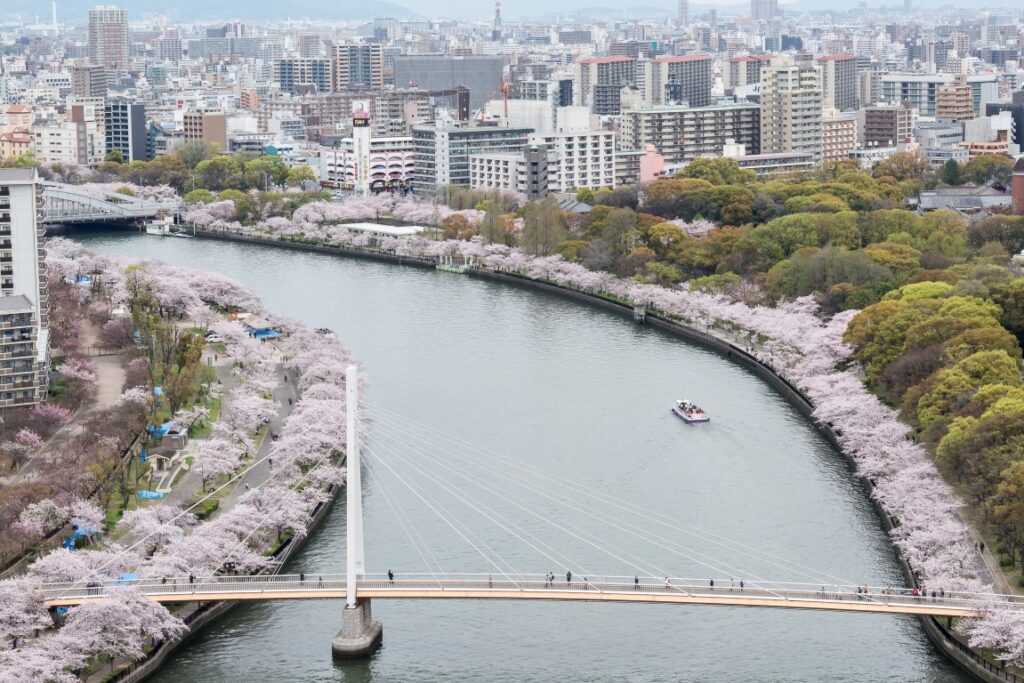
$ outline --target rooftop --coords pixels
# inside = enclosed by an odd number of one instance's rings
[[[343,224],[344,229],[354,232],[369,233],[386,236],[395,237],[411,237],[429,229],[423,226],[395,226],[371,223],[359,222],[361,223],[353,223]]]
[[[36,178],[36,170],[33,168],[2,168],[0,171],[0,184],[8,184],[17,183],[17,184],[33,182]]]
[[[594,64],[615,63],[635,61],[634,58],[626,56],[608,56],[604,57],[597,57],[587,58],[579,61],[582,64]]]
[[[13,296],[6,296],[0,297],[0,314],[6,314],[24,312],[30,312],[34,311],[33,305],[29,299],[23,295],[15,295]]]
[[[704,54],[691,54],[689,55],[682,55],[662,56],[656,57],[653,61],[661,63],[671,63],[694,62],[710,60],[710,55]]]

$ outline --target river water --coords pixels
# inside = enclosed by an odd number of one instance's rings
[[[219,271],[252,287],[270,310],[339,332],[369,374],[368,403],[382,415],[370,434],[370,458],[398,458],[396,438],[403,438],[402,458],[431,450],[426,440],[409,437],[409,424],[382,417],[393,414],[613,497],[631,502],[719,537],[799,563],[781,568],[776,561],[622,515],[671,543],[686,544],[691,560],[671,550],[537,496],[527,512],[512,509],[492,495],[483,497],[533,538],[574,559],[573,571],[633,575],[640,556],[655,575],[868,583],[875,587],[903,584],[894,554],[872,508],[842,459],[788,403],[754,375],[708,351],[593,308],[541,293],[448,274],[263,246],[98,231],[74,233],[73,237],[102,254],[161,259],[177,265]],[[342,605],[334,600],[243,605],[203,632],[153,679],[162,683],[225,681],[931,681],[967,681],[940,656],[910,617],[735,608],[548,603],[377,601],[372,611],[384,624],[384,645],[370,660],[352,663],[332,663],[329,642],[339,628]],[[414,494],[378,466],[379,475],[364,478],[367,571],[425,572],[433,565],[448,571],[497,572]],[[514,568],[537,573],[566,571],[514,536],[440,494],[440,487],[404,469],[413,484],[466,524],[472,537]],[[287,571],[344,572],[345,510],[341,500]],[[713,416],[709,425],[687,427],[668,412],[675,398],[695,399]],[[430,549],[424,560],[388,504],[389,491]],[[603,551],[545,523],[547,519],[602,536]],[[427,469],[468,492],[472,487],[436,463]]]

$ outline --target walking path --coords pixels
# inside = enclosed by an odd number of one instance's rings
[[[112,406],[121,394],[126,377],[120,355],[108,355],[90,358],[97,365],[97,388],[94,397],[75,413],[70,420],[57,431],[44,446],[29,458],[18,471],[0,479],[0,487],[35,479],[38,475],[38,470],[43,464],[55,461],[70,443],[85,431],[84,424],[95,412]],[[93,323],[87,319],[83,321],[82,347],[93,347],[98,345],[99,331]]]

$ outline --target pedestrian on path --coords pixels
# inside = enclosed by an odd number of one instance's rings
[[[322,576],[318,576],[318,586],[319,588],[323,588],[323,581]]]
[[[669,590],[671,586],[670,578],[667,575],[664,579],[665,590]]]
[[[394,575],[393,571],[389,569],[387,573],[389,581],[392,585],[394,582]]]
[[[300,583],[304,583],[305,577],[304,573],[301,573],[300,571],[300,579],[299,577]]]
[[[634,576],[634,590],[639,590],[639,580],[638,576]]]
[[[250,490],[250,486],[248,482],[244,482],[244,486],[246,491],[248,491]]]
[[[493,588],[493,580],[491,575],[489,575],[488,578],[488,582],[489,588]]]
[[[709,587],[713,589],[714,587],[714,579],[712,578],[710,579],[709,580]]]
[[[743,579],[740,579],[739,585],[741,590],[743,590],[745,585]]]
[[[572,575],[571,571],[567,571],[566,576],[566,580],[567,584],[571,584]]]

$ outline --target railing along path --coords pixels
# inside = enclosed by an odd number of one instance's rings
[[[358,581],[357,594],[360,599],[524,599],[699,604],[808,609],[962,617],[978,616],[999,606],[1024,612],[1024,597],[977,593],[914,594],[909,590],[901,588],[875,588],[758,581],[720,580],[672,578],[605,576],[557,576],[551,581],[545,575],[417,574],[397,575],[393,580],[382,574],[367,574]],[[38,585],[49,607],[77,605],[132,589],[157,602],[320,599],[344,599],[348,584],[343,574],[310,574],[304,575],[185,577],[154,578],[75,584],[45,583]]]

